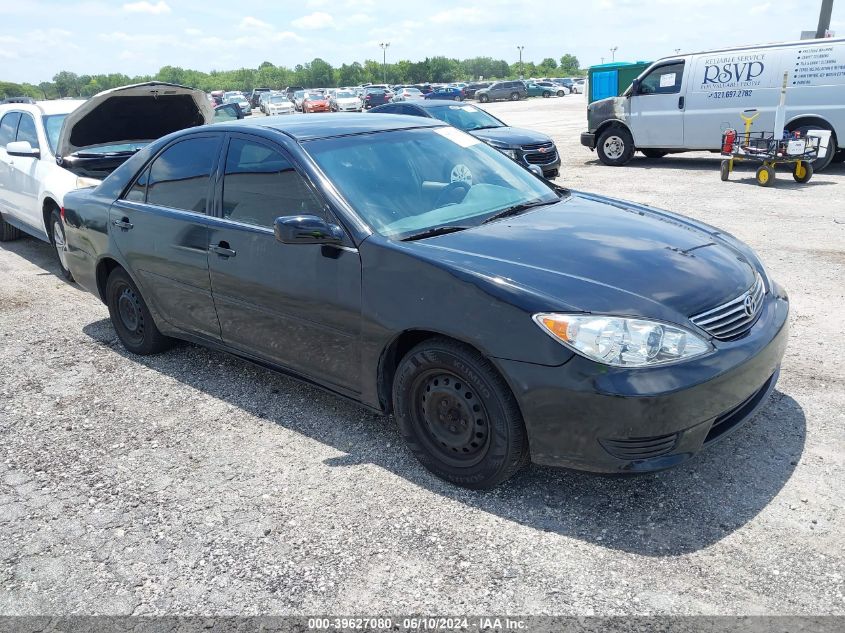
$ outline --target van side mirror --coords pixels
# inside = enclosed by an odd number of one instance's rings
[[[337,225],[328,223],[323,219],[314,215],[300,215],[296,216],[282,216],[275,219],[274,230],[276,240],[285,244],[342,244],[344,237],[344,231]]]
[[[8,143],[5,148],[7,153],[11,156],[36,158],[40,158],[40,149],[32,147],[29,141],[14,141]]]
[[[631,91],[630,96],[635,96],[633,95],[639,94],[640,84],[640,80],[638,79],[634,79],[631,85]]]

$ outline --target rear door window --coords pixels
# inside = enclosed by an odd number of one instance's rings
[[[147,190],[147,202],[150,204],[205,214],[210,193],[210,175],[217,161],[220,138],[216,136],[194,138],[178,142],[168,148],[154,160],[150,168]]]
[[[19,120],[20,120],[20,113],[16,112],[6,113],[0,121],[0,147],[5,147],[10,142],[14,141]]]
[[[40,149],[35,123],[33,117],[26,113],[22,113],[18,127],[16,141],[29,141],[31,148]]]

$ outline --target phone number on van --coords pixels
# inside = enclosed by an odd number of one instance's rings
[[[731,90],[729,91],[718,91],[708,94],[708,98],[721,99],[741,98],[750,96],[753,94],[753,90]]]

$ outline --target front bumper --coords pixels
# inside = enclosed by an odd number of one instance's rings
[[[604,366],[577,355],[562,366],[550,367],[515,361],[497,359],[497,363],[513,389],[521,409],[529,437],[532,461],[539,464],[608,473],[647,472],[671,467],[689,459],[703,448],[728,435],[751,417],[775,386],[788,337],[788,300],[784,291],[776,287],[774,296],[768,294],[763,314],[745,336],[736,341],[715,343],[716,351],[700,358],[670,366],[645,369],[627,369]]]
[[[580,139],[581,145],[585,146],[594,151],[596,147],[596,137],[594,133],[585,132],[580,134]]]

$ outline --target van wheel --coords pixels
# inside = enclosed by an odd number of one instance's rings
[[[641,152],[648,158],[653,159],[657,159],[665,157],[669,153],[661,150],[649,149],[642,149]]]
[[[473,489],[488,489],[504,481],[529,462],[528,439],[519,408],[508,386],[490,362],[474,349],[448,339],[432,339],[424,342],[412,349],[401,362],[397,370],[393,388],[394,413],[401,433],[411,450],[423,465],[434,474],[454,484]]]
[[[67,280],[73,282],[74,278],[67,265],[67,246],[65,230],[59,211],[54,208],[51,213],[50,220],[49,234],[56,253],[62,275]]]
[[[634,153],[633,140],[629,131],[625,128],[621,126],[611,126],[600,135],[597,145],[597,151],[599,158],[604,165],[615,166],[620,166],[625,164],[630,160]]]
[[[110,274],[106,283],[106,301],[112,323],[120,340],[129,352],[140,355],[150,355],[164,350],[172,345],[172,339],[163,335],[158,329],[140,292],[125,270],[116,267]]]
[[[20,238],[21,234],[20,230],[16,227],[10,224],[3,219],[1,214],[0,217],[0,242],[10,241],[15,240]]]
[[[831,163],[836,164],[845,162],[845,150],[840,149],[836,153],[832,158]]]
[[[814,171],[819,172],[825,169],[833,160],[838,150],[836,141],[832,133],[832,129],[824,123],[815,125],[804,125],[788,128],[789,133],[799,132],[805,135],[807,131],[818,130],[822,130],[831,131],[831,136],[829,140],[827,153],[824,158],[818,159],[812,162]]]

